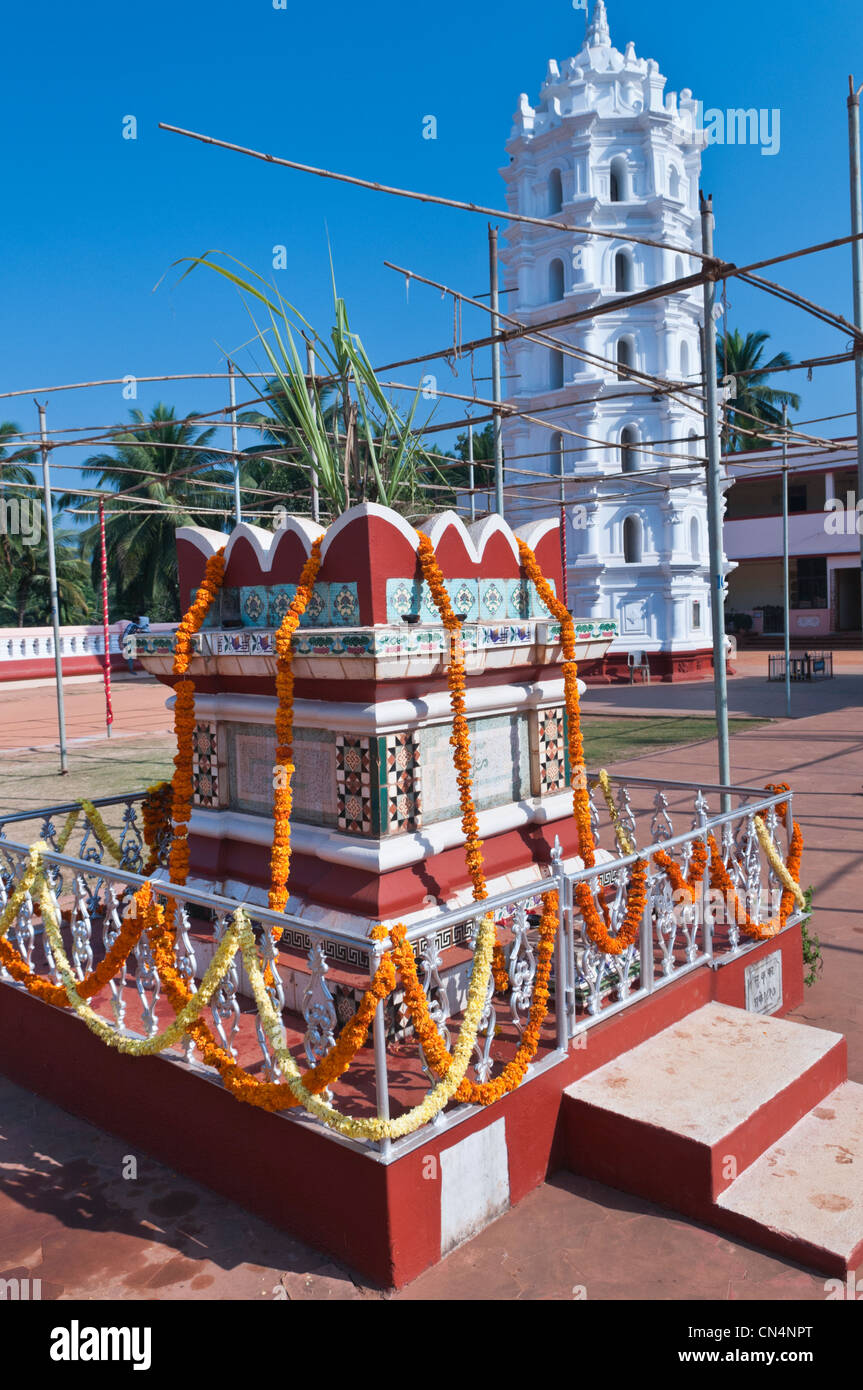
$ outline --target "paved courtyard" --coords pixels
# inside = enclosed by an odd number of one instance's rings
[[[126,1145],[0,1078],[0,1274],[42,1278],[44,1298],[353,1299],[382,1297],[321,1255],[139,1153],[137,1180],[122,1178]],[[394,1298],[399,1299],[630,1299],[824,1299],[824,1278],[618,1192],[560,1174]],[[736,735],[732,743],[733,779],[740,783],[790,782],[806,842],[802,881],[815,885],[815,929],[824,950],[824,972],[795,1015],[797,1020],[848,1034],[850,1079],[863,1083],[863,914],[860,910],[863,841],[863,663],[854,655],[835,682],[795,691],[801,715]],[[50,744],[53,692],[43,687],[16,696],[0,695],[0,728],[7,748]],[[584,709],[619,715],[649,696],[663,713],[710,709],[710,685],[589,692]],[[701,743],[616,764],[615,770],[687,780],[716,780],[715,744]],[[142,733],[165,727],[164,690],[131,682],[118,688],[118,732]],[[762,716],[780,714],[783,690],[745,673],[731,683],[733,712]],[[68,702],[79,738],[99,736],[100,689],[82,684]],[[760,684],[775,700],[772,709],[755,708]]]

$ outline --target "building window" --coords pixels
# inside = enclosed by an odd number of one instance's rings
[[[686,380],[689,375],[689,349],[687,341],[683,341],[680,345],[680,371],[682,379]]]
[[[637,471],[637,456],[635,450],[638,440],[638,434],[634,427],[626,426],[621,432],[620,447],[621,469],[623,473],[631,473]]]
[[[563,204],[562,177],[560,170],[554,168],[549,175],[548,190],[548,202],[550,215],[562,212]]]
[[[699,459],[699,438],[695,430],[690,430],[688,434],[688,451],[691,458]]]
[[[680,200],[680,176],[676,168],[673,165],[669,173],[669,197],[674,200]]]
[[[700,630],[702,625],[702,607],[700,599],[692,601],[692,628],[695,630]]]
[[[633,287],[633,276],[632,263],[628,254],[624,251],[618,251],[615,256],[614,266],[615,276],[615,289],[619,292],[630,292]]]
[[[824,609],[828,608],[827,563],[826,557],[803,557],[792,560],[790,580],[790,600],[792,609]]]
[[[623,528],[623,541],[624,561],[629,564],[637,564],[641,562],[642,554],[641,524],[639,518],[630,516],[624,519]]]
[[[701,557],[700,536],[700,529],[697,517],[692,517],[690,521],[690,554],[693,561],[699,561]]]
[[[616,358],[618,370],[617,374],[619,379],[623,380],[627,379],[627,373],[624,369],[633,367],[633,358],[632,347],[629,339],[625,338],[620,338],[616,345]]]
[[[807,511],[807,486],[805,482],[798,484],[789,484],[788,493],[788,508],[790,513],[801,513]]]
[[[555,433],[552,437],[551,449],[550,450],[551,470],[553,474],[559,477],[564,477],[564,439],[563,435],[559,433]]]
[[[563,299],[565,290],[564,271],[563,262],[559,259],[553,259],[549,267],[549,302],[557,302]]]
[[[629,200],[629,179],[626,159],[622,156],[617,156],[612,160],[610,168],[610,201],[615,203]]]
[[[564,356],[563,352],[557,349],[553,349],[550,353],[549,384],[551,390],[558,390],[563,388],[564,382]]]

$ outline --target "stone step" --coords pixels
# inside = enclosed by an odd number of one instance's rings
[[[560,1122],[562,1159],[573,1171],[658,1202],[699,1219],[714,1221],[714,1204],[722,1192],[808,1112],[847,1078],[846,1042],[842,1035],[711,1002],[573,1084],[564,1093]]]
[[[718,1223],[730,1232],[838,1276],[857,1269],[863,1261],[863,1086],[846,1081],[797,1122],[780,1141],[770,1147],[718,1197]]]

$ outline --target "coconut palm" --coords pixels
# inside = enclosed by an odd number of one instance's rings
[[[723,446],[728,453],[763,448],[766,441],[759,436],[767,430],[774,431],[782,426],[782,407],[785,403],[791,409],[799,409],[800,397],[793,392],[774,389],[766,384],[769,374],[792,363],[792,357],[782,350],[767,361],[763,361],[764,347],[771,335],[765,331],[749,332],[744,339],[739,330],[717,336],[717,370],[720,381],[727,377],[735,378],[736,396],[726,409],[726,423],[723,433]]]
[[[215,428],[197,429],[194,416],[177,420],[173,407],[157,403],[147,419],[139,409],[131,410],[132,426],[119,426],[111,438],[112,451],[90,455],[82,467],[83,477],[108,493],[115,493],[106,506],[106,545],[115,603],[126,615],[148,614],[152,619],[169,621],[179,616],[181,601],[177,572],[175,530],[182,525],[195,524],[221,528],[230,509],[231,475],[212,446]],[[95,522],[82,535],[82,553],[90,562],[94,586],[100,582],[99,526]],[[69,492],[58,498],[58,508],[79,508],[92,513],[95,505],[92,495]]]
[[[35,452],[26,446],[14,444],[21,434],[19,425],[11,421],[0,422],[0,507],[0,551],[7,570],[13,564],[13,551],[8,532],[6,503],[11,501],[17,491],[18,500],[24,500],[26,494],[19,485],[34,484],[34,476],[28,465],[35,463]],[[10,484],[15,491],[10,493]]]
[[[38,544],[30,545],[19,535],[10,537],[11,562],[8,566],[0,564],[0,622],[20,627],[47,625],[51,620],[47,538],[43,528]],[[89,579],[89,566],[80,553],[78,536],[68,531],[56,531],[54,535],[56,568],[60,621],[64,623],[82,623],[92,619],[96,605],[95,595]]]
[[[218,274],[266,309],[269,323],[261,328],[252,316],[257,342],[286,406],[286,437],[305,478],[316,468],[323,507],[337,516],[354,503],[372,500],[414,516],[429,505],[430,484],[443,483],[432,454],[422,445],[422,431],[413,426],[422,394],[418,387],[405,415],[399,411],[380,384],[359,336],[350,328],[345,301],[338,296],[333,279],[335,323],[328,337],[321,337],[273,285],[234,258],[225,257],[253,277],[248,279],[210,258],[221,253],[208,252],[199,257],[184,258],[184,277],[200,265]],[[314,348],[323,379],[308,385],[303,339]],[[337,410],[325,407],[324,380],[335,383]],[[251,377],[245,379],[264,396]]]
[[[245,412],[237,417],[240,422],[258,428],[262,443],[247,446],[240,461],[240,488],[263,489],[280,495],[293,513],[311,513],[311,493],[309,472],[292,461],[295,454],[293,441],[301,423],[291,398],[283,391],[278,379],[266,381],[264,408]],[[331,385],[323,384],[319,391],[323,421],[328,430],[336,430],[338,409],[335,390]]]

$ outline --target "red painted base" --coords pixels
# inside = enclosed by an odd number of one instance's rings
[[[53,679],[55,675],[55,666],[53,657],[41,657],[0,664],[0,682],[10,684],[17,681],[37,679]],[[104,664],[102,656],[92,655],[62,657],[62,672],[64,677],[79,675],[103,674]],[[128,664],[121,654],[111,654],[111,670],[128,670]],[[143,669],[139,661],[133,666],[137,672]]]
[[[651,680],[666,683],[701,680],[713,675],[713,658],[712,647],[684,652],[660,652],[648,654]],[[579,666],[579,676],[589,685],[630,684],[630,671],[626,652],[616,652],[612,650],[600,660],[584,662]],[[636,674],[635,681],[640,682],[643,676]]]
[[[586,1031],[564,1059],[487,1110],[479,1110],[449,1132],[429,1135],[417,1149],[388,1165],[353,1151],[302,1122],[243,1107],[218,1085],[166,1059],[129,1059],[106,1047],[69,1013],[46,1005],[10,986],[0,986],[0,1067],[14,1081],[70,1110],[320,1248],[382,1286],[405,1285],[441,1257],[441,1154],[490,1124],[504,1120],[511,1204],[518,1202],[566,1160],[566,1133],[560,1122],[564,1088],[715,998],[740,1007],[744,1002],[744,965],[777,948],[783,952],[784,1010],[793,1007],[803,995],[800,929],[793,929],[719,971],[701,968]]]

